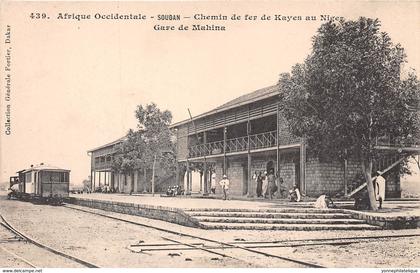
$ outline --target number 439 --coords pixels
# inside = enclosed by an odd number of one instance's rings
[[[49,18],[46,13],[31,13],[30,16],[31,19],[49,19]]]

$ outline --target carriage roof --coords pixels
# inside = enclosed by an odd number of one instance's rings
[[[57,167],[50,165],[40,164],[27,169],[24,169],[20,171],[17,172],[20,173],[26,173],[32,171],[42,171],[40,170],[47,171],[53,171],[66,172],[70,172],[70,170]]]

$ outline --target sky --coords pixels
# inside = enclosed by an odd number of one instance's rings
[[[356,19],[361,16],[379,18],[382,23],[382,30],[388,32],[395,43],[400,43],[406,50],[408,63],[405,68],[420,71],[420,15],[420,2],[408,1],[283,1],[243,2],[239,1],[219,2],[53,2],[2,2],[1,15],[2,53],[6,46],[11,46],[11,135],[5,135],[3,126],[1,133],[0,181],[7,181],[16,171],[42,162],[61,167],[71,169],[72,183],[79,184],[90,174],[90,158],[86,151],[123,136],[131,128],[136,128],[135,111],[136,105],[154,102],[162,109],[169,109],[172,113],[174,122],[188,118],[188,107],[193,115],[198,115],[243,94],[275,84],[280,73],[288,72],[295,63],[302,62],[310,52],[312,39],[321,23],[319,15],[343,16],[347,19]],[[314,21],[204,21],[193,20],[194,14],[213,15],[255,15],[259,18],[263,15],[316,15],[318,20]],[[87,20],[57,19],[58,13],[83,14],[140,13],[147,16],[148,20]],[[226,25],[226,31],[154,31],[154,25],[190,25],[199,23],[204,24]],[[179,14],[186,18],[179,21],[156,21],[158,14]],[[4,109],[4,69],[2,69],[1,107],[2,126],[5,120]],[[30,13],[46,13],[50,19],[30,19]],[[4,40],[7,24],[11,29],[11,43],[6,45]],[[2,68],[6,59],[2,56]]]

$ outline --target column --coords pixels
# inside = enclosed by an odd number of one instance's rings
[[[180,180],[179,171],[180,167],[179,169],[179,163],[177,160],[176,167],[176,185],[180,185]]]
[[[348,193],[347,176],[348,172],[348,168],[347,153],[347,149],[345,149],[345,153],[344,166],[344,195],[347,195]]]
[[[247,195],[248,197],[252,197],[254,195],[251,193],[252,185],[252,175],[251,168],[252,164],[251,160],[251,156],[250,137],[251,130],[250,115],[250,110],[248,106],[248,113],[247,132],[247,145],[248,149],[247,160],[247,173],[248,171]]]
[[[276,166],[277,184],[277,189],[278,187],[276,194],[277,198],[281,198],[280,185],[280,143],[280,139],[279,124],[280,106],[281,105],[277,104],[277,113],[276,132],[276,142],[277,146],[276,153],[276,158],[277,162]]]
[[[205,149],[204,160],[203,168],[203,172],[204,178],[203,176],[204,182],[204,194],[207,194],[208,192],[208,177],[207,164],[206,155],[206,151]],[[204,147],[206,147],[207,139],[207,133],[206,131],[202,133],[205,135],[203,135]]]
[[[224,151],[223,160],[223,175],[226,175],[227,173],[227,161],[226,157],[227,141],[227,127],[224,127],[223,132],[223,145],[224,149],[223,153]]]
[[[190,193],[190,177],[189,162],[187,158],[186,166],[187,164],[186,170],[187,180],[185,193],[188,194]]]
[[[144,179],[143,183],[144,181],[143,187],[144,185],[143,189],[143,193],[144,191],[146,194],[147,190],[147,169],[145,166],[144,171]]]
[[[304,142],[304,140],[303,139],[301,144],[300,151],[300,179],[301,191],[306,194],[306,186],[305,179],[306,161],[306,146]]]
[[[95,171],[93,170],[91,170],[91,182],[90,189],[93,190],[95,185],[95,176],[94,178],[95,174]]]

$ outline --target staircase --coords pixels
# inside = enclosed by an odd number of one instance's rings
[[[327,209],[299,208],[262,209],[248,210],[250,209],[192,209],[184,210],[189,216],[197,220],[202,228],[207,229],[224,229],[247,230],[288,230],[303,231],[326,230],[373,230],[380,229],[380,227],[367,224],[364,220],[355,219],[350,213],[339,209]]]

